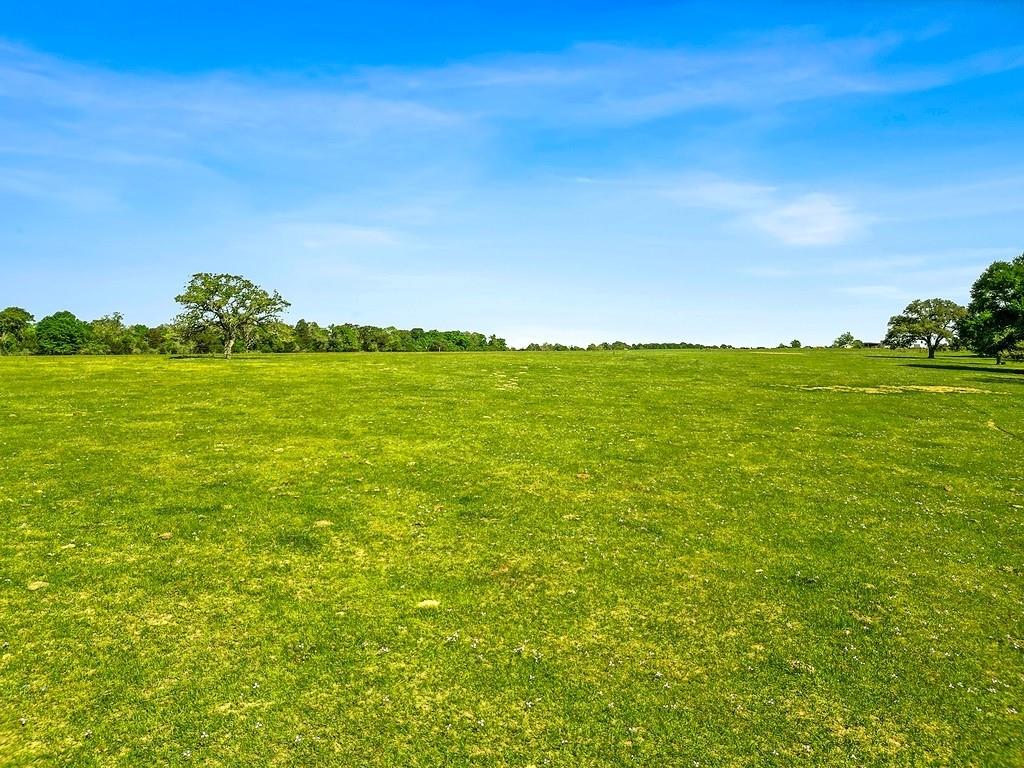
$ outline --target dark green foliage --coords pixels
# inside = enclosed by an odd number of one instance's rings
[[[372,352],[503,351],[508,349],[505,339],[476,332],[386,328],[348,324],[321,326],[312,321],[300,320],[293,326],[278,320],[270,320],[252,329],[246,347],[266,353],[317,352]],[[166,324],[150,327],[140,324],[126,326],[119,311],[90,322],[76,325],[68,320],[69,313],[62,313],[46,318],[45,340],[38,350],[46,354],[134,354],[147,353],[170,354],[223,354],[225,350],[224,332],[215,324]],[[37,327],[31,324],[32,316],[23,310],[12,307],[0,313],[0,353],[37,351]]]
[[[961,319],[958,329],[960,340],[965,346],[982,355],[995,357],[998,362],[1004,357],[1017,358],[1024,356],[1024,253],[1009,262],[998,261],[989,266],[972,286],[970,303],[965,317]]]
[[[330,351],[330,334],[328,330],[321,328],[317,323],[299,319],[294,328],[294,339],[297,349],[307,351],[321,352]]]
[[[129,354],[149,351],[148,328],[143,325],[137,325],[130,327],[124,326],[122,313],[116,312],[91,322],[91,335],[88,350],[96,354]]]
[[[82,351],[90,338],[90,326],[68,311],[59,311],[40,320],[36,328],[37,345],[40,353],[52,355],[61,355],[74,354]]]
[[[0,354],[8,354],[14,352],[26,350],[26,340],[31,335],[33,318],[31,314],[22,308],[13,306],[0,311]]]

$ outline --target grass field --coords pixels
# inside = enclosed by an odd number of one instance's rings
[[[1024,765],[1024,370],[951,355],[932,362],[912,353],[703,351],[606,354],[302,355],[218,359],[112,358],[0,358],[0,765],[129,765],[557,766]]]

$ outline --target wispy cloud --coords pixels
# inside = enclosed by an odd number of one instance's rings
[[[860,225],[860,219],[849,206],[826,194],[815,193],[800,196],[791,201],[775,206],[764,212],[755,214],[751,221],[758,227],[786,244],[801,246],[816,246],[833,245],[845,242],[856,232]]]
[[[892,34],[834,39],[793,32],[751,39],[731,48],[640,48],[602,44],[580,44],[556,53],[495,56],[433,68],[369,68],[344,73],[250,74],[219,72],[188,76],[121,73],[72,62],[0,41],[0,104],[8,124],[0,127],[0,147],[17,155],[14,142],[4,141],[4,134],[18,133],[20,118],[32,117],[33,133],[19,132],[21,152],[31,155],[42,142],[52,151],[98,150],[151,159],[201,147],[209,157],[223,157],[245,148],[291,153],[338,151],[368,142],[394,145],[392,138],[439,131],[450,137],[482,124],[529,120],[536,126],[645,122],[696,110],[723,108],[750,112],[789,103],[859,94],[895,93],[934,88],[961,80],[1024,66],[1024,47],[991,51],[935,66],[881,67],[882,57],[909,43],[906,36]]]
[[[688,111],[712,108],[755,110],[783,104],[849,95],[896,93],[930,89],[971,78],[1024,66],[1024,46],[993,51],[936,66],[880,67],[880,58],[906,44],[916,41],[916,36],[891,33],[827,40],[806,32],[787,32],[745,40],[742,45],[724,49],[640,48],[602,44],[582,44],[558,53],[505,56],[414,72],[397,69],[367,70],[363,80],[370,89],[393,98],[421,99],[460,111],[469,103],[475,116],[529,117],[546,121],[636,122],[652,120]]]
[[[766,234],[784,244],[794,246],[828,246],[841,244],[852,238],[864,225],[866,217],[856,212],[851,204],[831,194],[816,192],[798,194],[786,193],[774,186],[703,176],[697,176],[680,182],[668,191],[669,196],[681,204],[692,207],[705,207],[734,213],[738,220]]]

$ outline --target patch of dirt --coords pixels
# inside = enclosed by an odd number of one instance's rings
[[[869,387],[857,387],[841,385],[832,385],[830,386],[802,386],[797,388],[806,391],[828,391],[871,394],[888,394],[911,393],[917,392],[926,393],[955,394],[995,394],[991,391],[977,388],[928,385],[881,385]]]

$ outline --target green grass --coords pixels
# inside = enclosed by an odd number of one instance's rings
[[[968,357],[878,353],[709,351],[607,354],[305,355],[177,360],[158,358],[0,358],[0,765],[666,766],[933,765],[1021,766],[1024,748],[1024,371]]]

